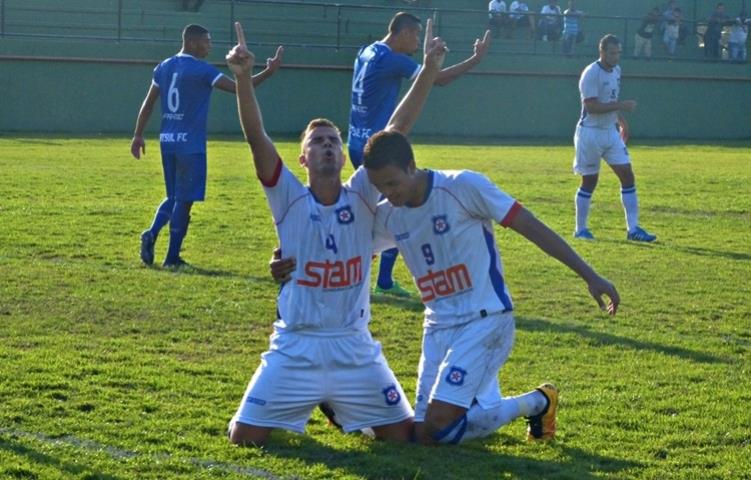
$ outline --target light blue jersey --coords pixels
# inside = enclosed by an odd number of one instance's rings
[[[361,49],[355,60],[352,87],[351,109],[349,126],[348,143],[350,158],[356,169],[361,163],[364,147],[369,137],[384,128],[396,107],[402,78],[414,79],[419,72],[421,66],[407,55],[395,52],[385,43],[379,41]]]
[[[213,66],[188,54],[180,53],[165,60],[154,69],[153,82],[160,90],[162,116],[160,134],[160,143],[162,152],[183,154],[206,153],[206,130],[208,109],[213,86],[223,74]]]

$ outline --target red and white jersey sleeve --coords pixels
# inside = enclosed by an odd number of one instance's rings
[[[358,170],[343,187],[336,202],[331,205],[321,205],[311,191],[298,180],[286,167],[282,165],[276,183],[263,186],[272,211],[283,256],[294,256],[298,263],[291,280],[284,284],[279,292],[277,319],[274,325],[277,331],[312,329],[320,332],[365,329],[370,318],[369,301],[369,284],[371,257],[373,249],[372,232],[378,194],[368,181],[365,170]]]
[[[621,71],[620,66],[616,66],[610,71],[606,70],[597,60],[586,67],[580,76],[579,87],[582,105],[582,111],[580,122],[581,126],[605,129],[614,128],[618,121],[618,111],[599,114],[588,113],[584,105],[586,99],[594,99],[601,103],[611,103],[619,101]]]
[[[496,187],[489,179],[478,173],[467,171],[429,171],[429,188],[425,204],[415,208],[403,207],[396,208],[388,202],[379,203],[374,230],[376,237],[391,235],[406,262],[425,305],[425,325],[432,327],[459,325],[477,317],[514,309],[503,275],[502,263],[493,232],[493,221],[507,226],[522,207],[516,200]]]

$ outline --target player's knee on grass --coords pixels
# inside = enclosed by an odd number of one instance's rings
[[[456,426],[457,422],[463,418],[466,414],[467,409],[459,406],[436,400],[433,400],[428,407],[424,421],[420,427],[416,429],[416,435],[417,441],[423,444],[433,444],[442,441],[442,434]]]
[[[414,421],[410,418],[397,423],[377,427],[373,427],[372,429],[377,439],[398,442],[409,442],[413,437]]]
[[[244,424],[236,421],[232,426],[229,433],[229,441],[236,445],[246,447],[260,447],[264,445],[272,429],[267,427],[261,427]]]

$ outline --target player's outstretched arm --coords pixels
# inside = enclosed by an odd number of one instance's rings
[[[267,59],[266,68],[262,71],[252,77],[253,86],[257,87],[276,72],[282,64],[283,51],[283,47],[279,46],[276,51],[275,56]],[[223,76],[216,82],[215,87],[224,91],[235,94],[236,92],[236,82],[224,76]]]
[[[482,39],[476,39],[474,45],[474,53],[462,62],[445,68],[440,71],[435,81],[438,86],[444,86],[449,84],[473,68],[482,61],[489,48],[491,41],[490,31],[486,30]]]
[[[535,244],[546,253],[555,258],[575,272],[587,283],[589,291],[602,310],[606,311],[611,315],[615,315],[620,301],[619,295],[614,285],[606,279],[597,274],[563,239],[526,209],[522,208],[509,225],[510,228],[516,231]],[[603,297],[608,297],[607,304]]]
[[[227,65],[234,74],[237,87],[236,93],[240,122],[246,139],[251,149],[257,175],[262,182],[272,181],[278,161],[278,154],[271,140],[265,130],[261,113],[255,94],[253,85],[250,76],[254,62],[254,54],[247,49],[243,30],[240,23],[236,21],[235,25],[238,41],[237,45],[230,50],[226,57]]]
[[[145,156],[145,142],[143,138],[143,133],[153,110],[154,105],[159,95],[159,87],[152,83],[141,106],[138,114],[133,138],[131,144],[131,153],[135,159],[140,159],[142,152]]]
[[[284,49],[282,45],[278,46],[274,56],[266,59],[266,68],[262,71],[252,77],[254,87],[258,87],[267,79],[274,75],[281,66],[283,59]]]
[[[414,81],[408,92],[399,104],[389,120],[385,130],[400,132],[404,135],[408,135],[421,112],[448,50],[445,43],[438,37],[432,37],[432,20],[428,18],[425,31],[424,54],[423,67]]]

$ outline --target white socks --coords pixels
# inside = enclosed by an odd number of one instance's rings
[[[627,229],[629,233],[633,232],[639,224],[638,219],[639,210],[636,189],[635,185],[630,187],[625,187],[621,189],[621,198],[625,213],[625,217],[627,225]]]
[[[633,232],[639,224],[638,216],[639,212],[637,195],[635,186],[621,187],[621,199],[625,214],[627,229],[629,233]],[[577,191],[575,196],[576,216],[576,224],[575,231],[579,232],[584,229],[587,229],[588,218],[593,192],[586,191],[580,187]]]
[[[591,192],[584,190],[580,187],[577,191],[575,198],[576,216],[576,223],[575,232],[579,232],[587,228],[587,223],[589,211],[591,203],[591,199],[593,192]]]
[[[547,404],[547,398],[540,392],[536,390],[514,397],[502,398],[500,406],[490,409],[483,409],[479,404],[475,404],[468,410],[466,415],[467,421],[466,430],[460,440],[461,442],[490,435],[501,427],[520,417],[533,416],[543,411]]]

